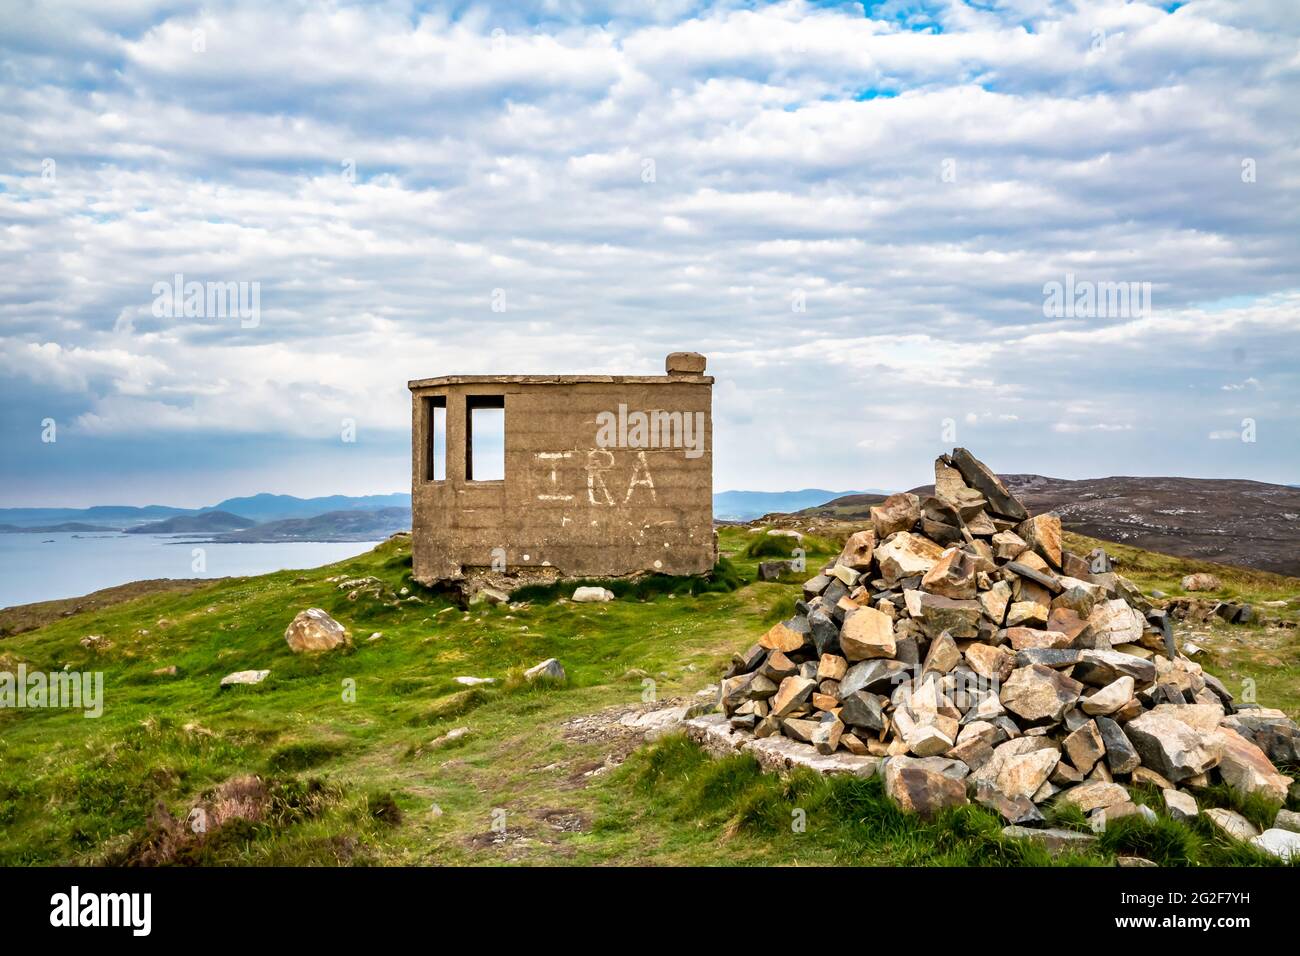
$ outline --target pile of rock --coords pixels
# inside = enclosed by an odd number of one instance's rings
[[[1133,804],[1125,783],[1154,783],[1185,809],[1192,790],[1220,779],[1240,791],[1285,800],[1290,782],[1272,762],[1296,763],[1300,730],[1280,712],[1235,704],[1226,687],[1176,650],[1170,619],[1095,550],[1086,558],[1063,549],[1060,520],[1051,514],[1032,516],[991,471],[963,448],[936,460],[934,495],[895,494],[871,510],[871,527],[851,535],[836,561],[805,584],[795,617],[775,625],[750,649],[736,655],[719,688],[723,716],[712,718],[733,744],[761,749],[784,737],[778,749],[788,755],[793,743],[854,773],[882,772],[888,792],[902,807],[924,813],[972,800],[995,809],[1016,827],[1042,825],[1045,801],[1076,806],[1099,828],[1117,817],[1148,811]]]

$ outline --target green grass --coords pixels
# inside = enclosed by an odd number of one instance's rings
[[[620,595],[613,603],[582,605],[552,600],[559,590],[527,592],[523,606],[458,608],[448,597],[411,581],[409,539],[398,536],[371,552],[327,568],[221,581],[190,592],[152,594],[93,609],[0,641],[0,666],[103,671],[105,700],[102,718],[55,710],[0,710],[0,864],[163,862],[254,865],[744,863],[1043,864],[1042,851],[1003,840],[992,815],[975,807],[925,823],[901,815],[884,800],[878,782],[764,775],[746,758],[712,762],[678,738],[638,751],[610,718],[594,728],[580,719],[646,702],[688,701],[719,676],[731,654],[791,611],[799,589],[789,582],[754,583],[761,547],[743,527],[720,531],[721,562],[709,578],[600,582]],[[1166,862],[1253,862],[1200,828],[1164,821],[1150,833],[1121,827],[1080,863],[1099,863],[1144,841]],[[256,820],[235,820],[197,840],[184,826],[189,809],[219,793],[223,783],[251,773],[264,782],[263,808]],[[299,609],[321,606],[350,629],[353,648],[319,656],[293,656],[282,638]],[[1296,631],[1285,631],[1265,653],[1286,662],[1276,677],[1257,659],[1261,701],[1296,706]],[[561,659],[569,678],[560,686],[537,687],[521,679],[522,670],[550,656]],[[264,684],[221,691],[217,683],[227,672],[269,667]],[[1178,567],[1160,565],[1130,573],[1164,588]],[[339,589],[334,578],[379,578],[379,593]],[[1225,585],[1278,594],[1276,581],[1231,578]],[[806,551],[829,555],[839,551],[833,535],[805,540]],[[112,646],[96,653],[78,643],[87,634],[103,635]],[[495,678],[497,683],[468,688],[454,682],[459,674]],[[1224,641],[1264,631],[1223,626]],[[807,814],[804,833],[790,830],[795,809]],[[471,732],[458,740],[435,742],[462,725]],[[175,664],[174,678],[152,673]]]
[[[958,807],[925,821],[902,812],[887,799],[879,778],[824,777],[802,770],[783,777],[763,772],[748,754],[713,760],[679,735],[638,753],[623,767],[607,798],[608,806],[602,827],[607,834],[649,830],[663,838],[655,861],[678,864],[760,864],[930,866],[1112,865],[1117,855],[1142,856],[1167,866],[1275,865],[1276,861],[1253,849],[1219,838],[1204,820],[1188,824],[1167,817],[1157,795],[1150,804],[1160,817],[1154,824],[1131,818],[1112,823],[1093,848],[1052,859],[1043,847],[1003,837],[1000,817],[979,806]],[[1083,815],[1071,808],[1051,816],[1052,825],[1090,833]],[[1201,793],[1204,805],[1233,805],[1237,802],[1224,788]],[[1256,814],[1277,811],[1260,803]]]
[[[789,559],[795,556],[796,551],[800,550],[808,557],[826,557],[837,555],[843,546],[826,539],[807,534],[798,539],[790,535],[775,535],[766,533],[771,529],[761,528],[748,535],[749,539],[740,553],[746,559],[754,561],[778,559]]]

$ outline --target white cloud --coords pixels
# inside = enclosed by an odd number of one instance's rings
[[[672,348],[705,350],[717,376],[718,486],[908,486],[924,482],[946,418],[961,423],[961,442],[997,449],[1009,470],[1207,472],[1218,467],[1296,481],[1300,260],[1295,130],[1300,114],[1297,25],[1278,2],[1199,0],[1170,13],[1150,4],[1024,0],[990,7],[955,3],[824,8],[794,1],[759,7],[543,4],[471,9],[461,16],[395,5],[274,7],[236,2],[61,7],[15,24],[0,85],[0,131],[10,160],[0,175],[0,386],[9,402],[66,403],[75,427],[108,439],[187,434],[284,436],[285,451],[333,432],[344,414],[399,441],[410,412],[404,380],[449,371],[654,371]],[[258,329],[152,318],[149,288],[177,272],[202,280],[261,281],[263,317]],[[1152,314],[1110,322],[1042,318],[1042,284],[1066,276],[1153,283]],[[1273,437],[1247,465],[1206,456],[1209,416],[1260,417]],[[1186,400],[1189,384],[1218,405],[1202,409]],[[505,290],[507,312],[490,310],[493,289]],[[1243,158],[1256,161],[1257,181],[1242,182]]]

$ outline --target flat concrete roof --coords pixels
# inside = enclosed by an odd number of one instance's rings
[[[647,376],[579,374],[575,375],[451,375],[408,381],[408,389],[413,391],[418,389],[456,385],[566,385],[590,383],[643,385],[660,384],[698,384],[713,385],[714,377],[705,375],[675,374]]]

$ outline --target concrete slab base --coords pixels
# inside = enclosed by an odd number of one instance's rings
[[[855,755],[840,751],[830,755],[819,754],[814,747],[780,735],[759,739],[747,731],[733,729],[726,718],[719,714],[709,714],[684,721],[682,726],[689,738],[712,756],[719,758],[742,752],[752,754],[763,769],[773,772],[787,771],[795,767],[804,767],[826,775],[850,775],[868,779],[879,771],[882,758]]]

